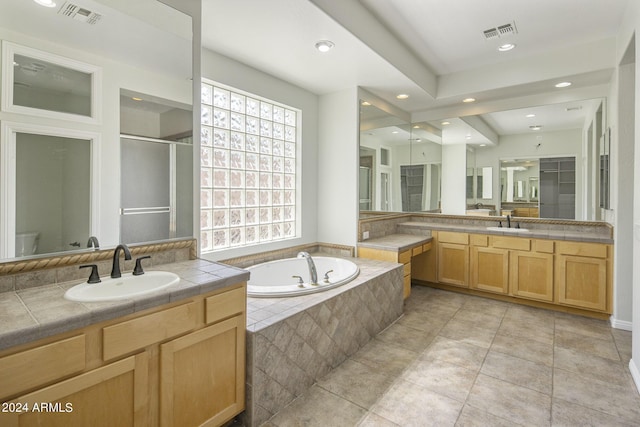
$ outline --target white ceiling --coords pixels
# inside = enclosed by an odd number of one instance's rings
[[[319,94],[324,94],[359,86],[404,110],[415,114],[419,120],[435,124],[442,119],[466,115],[480,115],[498,134],[523,133],[530,123],[515,119],[521,112],[500,113],[501,105],[536,106],[537,117],[546,130],[578,126],[579,112],[590,111],[586,106],[566,120],[567,115],[544,110],[542,105],[604,96],[615,65],[614,55],[604,58],[590,69],[578,70],[575,65],[581,61],[567,56],[587,56],[592,52],[590,44],[614,39],[629,0],[448,0],[247,0],[203,0],[203,46]],[[514,24],[518,32],[496,40],[486,40],[482,31],[507,23]],[[471,106],[461,104],[467,82],[477,80],[476,89],[466,92],[479,100]],[[325,55],[314,50],[314,43],[324,39],[332,40],[336,47]],[[574,84],[559,97],[552,83],[568,77]],[[516,43],[516,49],[503,53],[497,52],[497,46],[506,42]],[[395,99],[397,93],[410,93],[410,99],[403,101]],[[489,76],[491,69],[499,70],[499,76]],[[527,65],[533,62],[537,68],[534,73]],[[519,102],[498,102],[518,98]],[[556,59],[566,57],[566,65]],[[468,125],[462,124],[463,131],[468,131]]]

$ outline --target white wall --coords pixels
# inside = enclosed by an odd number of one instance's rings
[[[357,241],[358,205],[358,168],[353,166],[358,164],[359,158],[358,136],[359,108],[357,87],[339,92],[320,96],[319,109],[319,129],[317,206],[318,212],[318,240],[322,242],[355,246]]]
[[[302,110],[302,135],[300,144],[301,166],[301,181],[300,194],[302,211],[298,213],[301,224],[301,234],[299,238],[275,242],[263,245],[220,251],[204,255],[208,259],[219,260],[318,241],[318,199],[317,195],[318,175],[318,97],[314,94],[289,83],[212,51],[203,49],[201,54],[202,66],[202,77],[226,85]],[[353,171],[353,165],[357,164],[357,151],[350,164]],[[355,194],[351,200],[357,201],[357,194]]]
[[[442,188],[443,188],[441,200],[442,210],[442,214],[459,215],[464,215],[466,212],[466,144],[442,145]]]

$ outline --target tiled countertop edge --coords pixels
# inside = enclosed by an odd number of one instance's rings
[[[79,282],[48,285],[11,292],[0,293],[0,350],[23,344],[47,337],[81,328],[104,321],[120,317],[223,288],[249,279],[249,272],[239,268],[199,259],[155,266],[147,269],[175,272],[181,279],[179,283],[160,291],[134,298],[119,301],[88,303],[75,302],[64,299],[64,292]]]

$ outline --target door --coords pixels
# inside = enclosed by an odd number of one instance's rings
[[[510,254],[510,293],[516,296],[531,299],[549,302],[553,302],[553,253],[546,253],[512,251]]]

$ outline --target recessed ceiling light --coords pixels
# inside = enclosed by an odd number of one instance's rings
[[[409,95],[407,94],[398,94],[396,97],[396,98],[401,100],[409,98]]]
[[[531,128],[529,129],[536,131],[540,130],[543,127],[540,125],[533,125],[528,127]]]
[[[33,0],[39,5],[47,7],[52,8],[56,6],[56,3],[52,0]]]
[[[481,144],[478,146],[482,147],[486,147],[486,144]]]
[[[367,101],[362,101],[361,105],[364,106],[371,106],[371,103]]]
[[[144,99],[137,97],[132,97],[131,99],[135,101],[141,101]]]
[[[418,125],[414,125],[413,127],[414,129],[418,129],[421,127]]]
[[[463,99],[463,102],[466,103],[471,103],[476,101],[476,99],[471,97]]]
[[[445,121],[441,122],[441,125],[446,126],[446,125],[450,125],[451,123],[448,121]]]
[[[466,138],[468,140],[470,140],[472,138],[471,135],[467,135]]]
[[[558,88],[564,88],[570,86],[571,86],[572,83],[570,82],[564,81],[566,82],[561,82],[556,84],[555,87]]]
[[[507,43],[498,47],[498,51],[503,52],[505,52],[513,49],[517,46],[515,44],[511,43]]]
[[[396,131],[392,131],[392,134],[397,134],[400,132]]]
[[[528,118],[532,118],[537,116],[536,115],[532,113],[528,114],[524,117]]]
[[[417,141],[415,142],[421,142],[421,139],[419,138],[415,140]]]
[[[323,53],[325,53],[332,49],[335,45],[334,43],[328,40],[321,40],[316,43],[315,46],[317,50]]]

